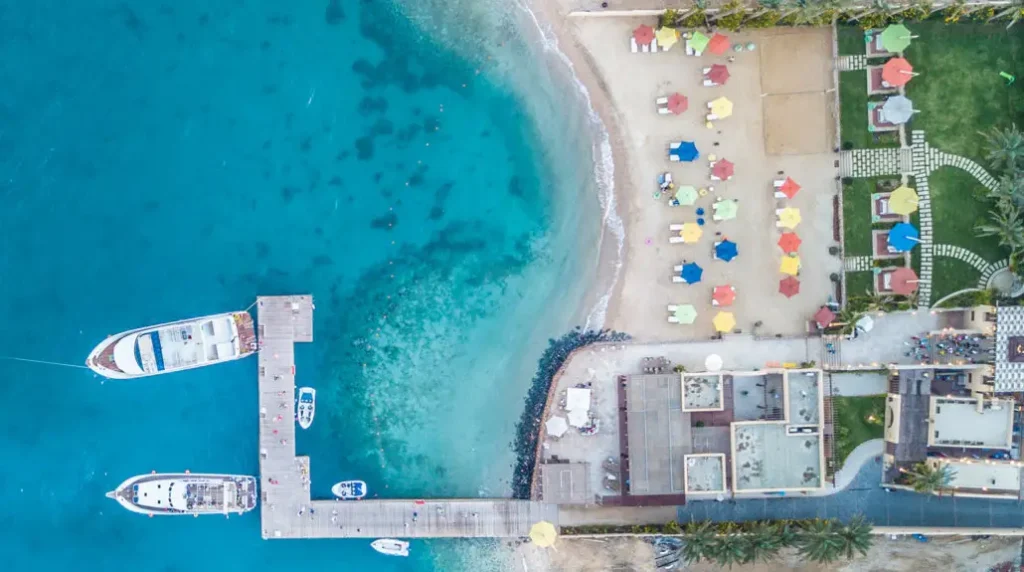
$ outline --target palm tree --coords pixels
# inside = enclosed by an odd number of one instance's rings
[[[802,524],[798,533],[796,544],[799,553],[804,559],[820,563],[831,563],[839,558],[842,545],[837,534],[836,521],[817,519]]]
[[[904,471],[907,483],[912,487],[914,491],[921,493],[929,493],[940,492],[948,487],[955,475],[955,471],[947,464],[943,463],[934,465],[924,461],[915,464],[909,471]]]
[[[709,549],[708,557],[713,560],[719,565],[731,568],[735,564],[740,564],[748,562],[751,560],[750,540],[748,536],[742,533],[736,532],[719,535],[714,538]]]
[[[988,198],[996,203],[997,206],[1001,208],[1007,205],[1019,206],[1024,206],[1024,177],[1019,173],[1016,172],[1002,175],[996,187],[988,191]]]
[[[681,553],[683,560],[688,563],[696,563],[705,558],[710,558],[709,552],[712,544],[715,539],[715,531],[713,525],[710,521],[704,521],[702,522],[693,522],[687,523],[684,529],[685,538]]]
[[[1013,123],[1010,128],[1002,129],[995,128],[988,132],[982,133],[986,140],[989,147],[987,157],[994,169],[1007,171],[1011,173],[1017,171],[1024,159],[1024,134]]]
[[[1008,248],[1012,254],[1024,249],[1024,220],[1021,216],[1021,212],[1016,206],[1003,204],[990,212],[990,219],[988,223],[979,224],[975,228],[976,234],[981,237],[996,236],[1001,246]]]
[[[853,558],[856,554],[865,555],[871,546],[873,538],[871,531],[871,526],[862,515],[857,515],[850,520],[846,525],[842,526],[838,529],[839,551],[847,559]]]
[[[760,561],[767,563],[776,557],[783,545],[782,527],[778,524],[761,521],[753,524],[748,532],[748,561],[755,563]]]

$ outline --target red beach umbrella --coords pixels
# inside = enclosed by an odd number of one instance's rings
[[[707,49],[713,54],[718,55],[722,55],[727,52],[730,46],[728,37],[718,33],[715,33],[709,41]]]
[[[909,295],[918,289],[918,277],[912,268],[902,267],[892,272],[891,279],[891,287],[893,292],[898,295]]]
[[[883,80],[893,86],[902,86],[909,82],[914,75],[912,66],[905,58],[899,57],[891,59],[884,64],[882,71],[882,76]]]
[[[716,161],[712,170],[712,174],[719,179],[724,180],[722,181],[729,179],[734,173],[734,164],[725,159],[721,159]]]
[[[784,232],[781,236],[777,244],[787,253],[792,253],[797,251],[802,241],[796,233],[790,232]]]
[[[654,29],[650,26],[646,25],[642,25],[633,30],[633,36],[639,45],[649,45],[654,40],[655,34]]]
[[[802,187],[790,178],[788,176],[779,190],[788,197],[786,198],[792,199]]]
[[[674,114],[680,114],[686,111],[688,107],[688,99],[680,93],[674,93],[668,98],[667,108]]]
[[[779,292],[786,296],[788,299],[799,293],[800,288],[800,284],[799,280],[792,276],[782,279],[779,284]]]
[[[825,306],[822,306],[813,318],[820,328],[825,328],[835,320],[836,316],[830,309]]]
[[[722,286],[716,286],[713,291],[713,300],[720,306],[730,306],[734,301],[736,296],[735,289],[729,285]]]
[[[730,77],[730,74],[727,67],[721,64],[713,64],[708,72],[705,76],[707,79],[718,85],[724,85]]]

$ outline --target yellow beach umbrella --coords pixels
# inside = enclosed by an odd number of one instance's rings
[[[720,311],[713,320],[713,324],[717,332],[727,332],[733,329],[736,325],[736,321],[733,312]]]
[[[901,215],[909,215],[918,210],[919,197],[915,190],[904,185],[893,191],[889,198],[889,207],[891,211]]]
[[[733,103],[725,97],[720,97],[710,102],[710,107],[711,113],[719,118],[724,118],[730,116],[733,111]]]
[[[683,238],[684,242],[690,243],[695,242],[701,238],[703,232],[701,227],[695,223],[684,223],[678,234]]]
[[[679,41],[679,32],[673,28],[667,27],[663,27],[658,29],[655,35],[658,45],[665,49],[669,48]]]
[[[546,521],[539,521],[530,528],[529,536],[532,542],[541,547],[549,547],[553,545],[557,537],[557,532],[554,525]]]
[[[782,258],[780,266],[780,272],[793,276],[798,274],[800,267],[800,257],[791,257],[787,256]]]
[[[801,221],[801,216],[799,208],[787,207],[779,214],[779,220],[782,225],[783,226],[790,229],[794,229]]]

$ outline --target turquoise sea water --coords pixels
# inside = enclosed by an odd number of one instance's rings
[[[514,452],[509,448],[530,377],[545,341],[584,321],[578,302],[593,277],[600,221],[593,171],[593,127],[570,83],[545,54],[517,5],[324,1],[303,3],[234,0],[143,3],[0,0],[0,198],[0,294],[2,355],[76,363],[105,335],[144,325],[249,306],[257,294],[313,293],[317,304],[315,343],[297,348],[299,381],[318,388],[318,419],[299,439],[298,452],[312,456],[313,495],[326,497],[337,480],[362,477],[379,496],[508,496]],[[379,556],[363,541],[261,541],[258,511],[231,518],[144,518],[121,509],[102,495],[130,475],[151,471],[257,472],[255,360],[131,382],[102,381],[87,371],[0,360],[0,398],[8,405],[2,418],[0,496],[7,523],[0,545],[5,570],[293,570],[498,570],[508,567],[499,541],[416,541],[408,561]]]

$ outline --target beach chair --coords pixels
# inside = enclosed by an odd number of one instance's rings
[[[667,306],[667,308],[669,312],[675,312],[676,308],[677,310],[677,305],[671,305],[671,304]]]
[[[695,52],[688,42],[687,41],[685,47],[686,55],[690,56],[694,56]]]
[[[785,194],[780,191],[776,190],[774,193],[774,198],[779,199],[784,199],[788,198]]]
[[[883,286],[882,290],[887,291],[892,291],[892,272],[886,272],[883,276]]]
[[[669,158],[671,162],[678,162],[680,161],[678,156],[676,155],[669,155]]]
[[[720,181],[723,180],[716,176],[712,173],[709,177],[711,181]]]
[[[672,244],[676,244],[685,243],[685,240],[680,236],[673,236],[669,238],[669,243]]]
[[[659,45],[658,47],[657,38],[653,39],[650,45],[650,49],[651,53],[657,53],[658,51]]]
[[[675,283],[685,283],[685,280],[680,276],[676,275],[672,277],[672,281]]]
[[[657,108],[658,114],[662,115],[671,114],[671,111],[666,107],[659,107]]]
[[[638,53],[639,49],[639,47],[635,38],[635,37],[630,36],[631,52],[634,53]]]
[[[782,213],[785,209],[783,208],[779,208],[775,210],[777,218],[778,217],[780,217]]]
[[[703,67],[702,69],[702,73],[705,75],[711,72],[711,67]]]
[[[646,44],[642,44],[644,45],[641,45],[641,52],[644,53],[649,53],[650,49],[650,46]]]
[[[675,149],[679,147],[682,143],[679,141],[674,141],[669,143],[669,149]]]
[[[782,187],[784,185],[785,181],[784,179],[775,179],[777,180],[773,180],[773,187],[777,189]]]
[[[682,272],[683,266],[681,265],[676,265],[678,266],[674,266],[674,271],[678,273]]]
[[[707,114],[706,117],[707,121],[713,121],[719,119],[719,118],[717,115],[713,114]]]
[[[674,231],[677,232],[682,230],[683,226],[683,224],[670,224],[670,228],[669,226],[670,231]]]
[[[703,86],[708,87],[714,87],[720,85],[716,83],[709,79],[704,79],[703,82]]]
[[[679,322],[677,318],[673,315],[669,315],[667,319],[669,323],[673,323],[678,324]]]
[[[664,106],[668,105],[668,100],[670,99],[666,96],[663,96],[656,99],[656,105],[660,106]]]
[[[785,226],[782,222],[777,220],[776,223],[776,227],[779,228],[784,228]]]

